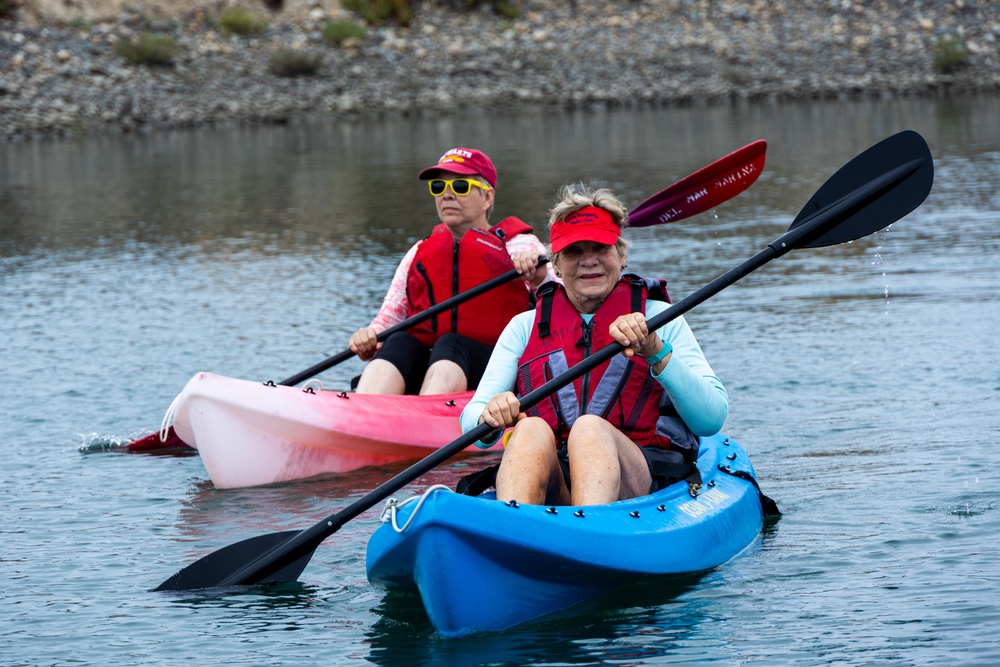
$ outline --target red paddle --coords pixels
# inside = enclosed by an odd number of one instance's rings
[[[677,182],[643,201],[629,213],[630,227],[642,227],[673,222],[708,210],[732,198],[746,189],[756,180],[763,168],[765,160],[766,140],[757,140],[733,152]]]
[[[757,140],[719,159],[642,201],[629,215],[629,226],[644,227],[667,223],[693,216],[715,207],[747,189],[760,175],[765,162],[766,140]],[[512,270],[477,287],[462,293],[412,317],[379,334],[380,341],[397,331],[404,330],[516,277],[517,273]],[[122,449],[129,453],[143,453],[170,448],[187,447],[170,426],[162,436],[157,432],[127,443]],[[278,384],[292,386],[341,362],[354,356],[348,349]]]

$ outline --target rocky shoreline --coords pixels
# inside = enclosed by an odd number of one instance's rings
[[[271,14],[267,30],[259,36],[225,36],[211,19],[225,6],[223,0],[191,7],[181,15],[131,9],[95,19],[67,15],[0,20],[0,141],[238,123],[283,123],[306,117],[338,117],[385,113],[442,113],[484,108],[662,105],[758,100],[951,94],[1000,90],[1000,3],[983,0],[916,1],[778,0],[739,2],[697,0],[513,0],[519,17],[507,20],[486,8],[462,11],[429,0],[417,5],[411,26],[369,27],[367,37],[338,47],[324,41],[321,30],[328,19],[359,19],[339,7],[320,1]],[[172,34],[179,48],[171,66],[134,66],[115,53],[114,45],[143,33]],[[282,48],[308,53],[319,66],[311,76],[279,77],[269,69],[269,57]],[[961,56],[950,70],[934,60],[944,42],[953,45]]]

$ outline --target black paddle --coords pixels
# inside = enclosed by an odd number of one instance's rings
[[[920,205],[929,193],[933,180],[933,162],[925,140],[914,131],[904,131],[879,142],[842,167],[809,201],[786,232],[759,253],[648,321],[650,330],[661,327],[768,262],[796,248],[829,246],[864,237],[893,223]],[[485,422],[384,483],[344,509],[305,530],[265,534],[224,547],[204,557],[173,575],[154,590],[182,590],[296,581],[317,547],[346,523],[488,434],[494,428]],[[524,411],[624,349],[615,342],[520,399]]]

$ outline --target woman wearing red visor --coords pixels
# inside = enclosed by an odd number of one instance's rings
[[[628,221],[624,205],[609,191],[577,185],[564,187],[549,219],[551,264],[564,284],[548,284],[539,289],[536,309],[516,316],[502,333],[475,395],[461,416],[465,432],[484,421],[498,427],[511,427],[495,482],[498,499],[530,504],[595,505],[648,494],[686,475],[679,473],[696,459],[700,437],[719,432],[728,413],[728,396],[684,319],[679,317],[655,331],[647,331],[646,320],[668,308],[665,282],[623,273],[628,243],[621,234]],[[626,346],[624,351],[530,409],[526,415],[520,411],[518,398],[614,341]]]

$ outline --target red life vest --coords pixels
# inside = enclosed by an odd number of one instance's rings
[[[509,217],[487,230],[471,229],[457,242],[445,224],[439,224],[418,248],[407,277],[407,292],[411,316],[438,303],[515,268],[504,243],[517,234],[532,232],[532,228],[515,217]],[[523,280],[514,279],[412,328],[409,332],[430,348],[442,334],[450,332],[458,333],[488,345],[494,345],[503,329],[513,316],[530,308],[531,295]]]
[[[530,408],[526,414],[543,418],[555,432],[558,443],[565,442],[574,423],[580,414],[595,414],[607,420],[640,446],[680,450],[690,462],[696,456],[699,440],[681,420],[659,382],[651,374],[649,365],[640,357],[626,358],[619,354]],[[625,274],[597,311],[588,326],[569,300],[562,286],[550,283],[539,289],[534,324],[528,343],[519,361],[516,390],[521,397],[572,367],[596,351],[614,342],[607,331],[617,317],[633,312],[644,312],[647,298],[669,302],[665,281]]]

